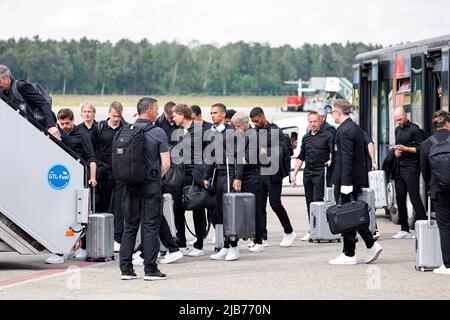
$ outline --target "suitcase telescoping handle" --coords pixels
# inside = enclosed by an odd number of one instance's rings
[[[432,196],[428,195],[428,211],[427,209],[428,217],[428,224],[430,227],[431,223],[431,197]]]
[[[226,157],[226,161],[227,173],[227,183],[228,193],[232,192],[230,190],[230,181],[229,168],[229,164],[228,157]]]
[[[325,162],[324,171],[324,194],[325,194],[327,187],[327,165]]]
[[[92,194],[93,195],[92,198],[92,214],[95,214],[96,212],[95,202],[97,201],[95,201],[96,197],[95,190],[97,188],[93,187]]]

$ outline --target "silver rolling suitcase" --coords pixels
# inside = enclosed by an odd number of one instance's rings
[[[372,233],[375,232],[376,228],[376,218],[375,197],[375,192],[373,189],[369,188],[362,188],[361,191],[363,192],[358,195],[358,200],[361,200],[367,203],[369,208],[369,214],[370,220],[369,229]]]
[[[310,205],[310,237],[309,242],[327,242],[336,241],[340,242],[341,235],[339,234],[335,235],[331,233],[330,229],[326,215],[326,209],[331,206],[336,204],[334,194],[334,187],[327,187],[326,179],[327,175],[327,166],[325,166],[324,171],[324,202],[312,202]]]
[[[251,193],[230,193],[230,186],[229,177],[228,160],[227,162],[228,193],[223,195],[223,226],[224,236],[233,240],[241,238],[244,239],[253,238],[255,234],[255,195]]]
[[[87,261],[95,261],[99,260],[103,261],[114,260],[114,216],[109,213],[97,213],[89,216],[89,222],[87,228],[87,237],[86,235],[87,242],[86,246],[87,250]]]
[[[379,209],[388,207],[388,201],[387,186],[386,175],[383,170],[376,170],[368,172],[369,188],[374,190],[375,194],[375,209]]]
[[[94,187],[93,191],[92,212],[94,213],[89,216],[86,234],[86,261],[103,261],[114,260],[114,215],[110,213],[95,213],[95,189]]]
[[[310,205],[310,237],[309,242],[315,242],[313,241],[322,242],[330,242],[335,241],[340,242],[341,235],[337,234],[335,235],[331,233],[326,214],[326,209],[332,205],[325,202],[312,202]]]
[[[173,207],[174,203],[172,197],[172,195],[168,193],[164,194],[163,195],[163,215],[165,218],[169,226],[171,234],[173,238],[176,238],[177,230],[175,225],[174,212]]]
[[[415,222],[415,228],[416,232],[415,239],[415,250],[416,262],[415,266],[416,270],[421,271],[432,270],[441,266],[443,263],[439,232],[437,224],[435,220],[431,220],[431,201],[428,197],[428,220],[419,220]]]

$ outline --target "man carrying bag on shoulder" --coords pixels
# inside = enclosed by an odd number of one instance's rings
[[[330,167],[331,184],[334,184],[335,195],[335,199],[342,202],[344,204],[354,200],[361,191],[361,187],[368,185],[368,174],[365,167],[364,137],[361,128],[349,118],[353,108],[351,104],[344,99],[337,99],[332,106],[332,115],[336,123],[341,125],[337,129],[334,141],[331,168]],[[336,258],[329,261],[330,264],[345,265],[352,265],[358,263],[355,255],[356,241],[356,230],[361,235],[368,249],[367,255],[364,262],[369,263],[375,261],[381,253],[382,248],[378,243],[374,242],[372,234],[369,229],[369,223],[357,226],[352,230],[342,232],[344,246],[343,253]]]

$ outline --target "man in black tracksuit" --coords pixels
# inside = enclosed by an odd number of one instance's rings
[[[403,108],[400,107],[394,110],[394,119],[398,125],[395,130],[395,143],[394,152],[397,160],[398,168],[398,172],[394,176],[397,203],[399,215],[399,222],[401,225],[401,230],[392,238],[399,239],[405,239],[412,238],[408,221],[407,207],[406,204],[407,193],[409,193],[410,199],[416,214],[415,220],[426,220],[425,210],[420,195],[420,167],[419,163],[420,153],[420,146],[424,139],[422,132],[418,126],[408,120],[407,115]]]
[[[214,146],[215,151],[212,155],[214,158],[214,165],[209,166],[209,171],[204,177],[211,177],[215,168],[215,183],[216,201],[214,221],[217,227],[223,227],[223,195],[228,192],[228,186],[237,192],[241,192],[242,178],[242,164],[236,163],[236,143],[227,140],[231,137],[235,142],[234,128],[226,124],[225,125],[226,106],[218,102],[211,107],[211,117],[214,124],[210,132],[205,134],[210,134],[209,141],[211,141],[210,146]],[[229,239],[225,238],[224,243],[224,247],[217,253],[209,257],[214,260],[223,260],[230,261],[237,260],[240,255],[237,239],[232,241]],[[229,180],[227,177],[227,161],[229,172]],[[204,186],[207,187],[207,181],[203,180]],[[227,138],[227,130],[229,136]]]
[[[286,211],[282,204],[281,200],[282,182],[283,178],[289,175],[289,171],[284,166],[284,159],[286,150],[283,146],[283,132],[276,124],[270,123],[266,120],[263,110],[258,107],[251,109],[250,117],[255,126],[258,133],[260,142],[263,135],[266,142],[265,146],[260,143],[260,158],[270,159],[270,164],[262,163],[260,183],[262,188],[263,198],[262,209],[263,207],[263,220],[265,237],[267,237],[267,218],[266,205],[268,196],[270,205],[280,221],[284,231],[284,236],[280,244],[281,247],[287,247],[291,246],[296,235],[292,227],[290,220]],[[276,172],[268,168],[278,166]],[[273,140],[276,145],[271,145]],[[266,169],[271,173],[267,174]],[[289,144],[290,139],[288,138]]]
[[[434,113],[432,120],[433,126],[435,130],[431,137],[424,141],[421,146],[420,163],[422,173],[425,182],[429,189],[432,202],[436,215],[436,219],[439,230],[442,255],[444,264],[440,268],[433,270],[434,273],[450,275],[450,199],[449,194],[450,190],[449,186],[443,186],[436,176],[435,168],[431,168],[429,155],[433,145],[440,143],[444,146],[450,146],[450,115],[447,111],[441,110]],[[442,168],[441,172],[448,172],[448,162],[446,163],[447,168]]]
[[[138,278],[133,268],[132,257],[140,224],[141,226],[141,241],[144,259],[144,280],[162,280],[168,277],[159,270],[156,262],[160,246],[159,235],[161,226],[162,214],[161,206],[162,198],[161,177],[165,175],[170,165],[170,159],[167,138],[163,130],[153,125],[159,112],[156,99],[145,97],[139,100],[137,107],[139,118],[134,125],[148,130],[144,132],[144,151],[143,155],[146,166],[143,171],[147,179],[144,183],[137,185],[127,185],[123,196],[124,228],[120,250],[120,267],[122,280],[130,280]]]
[[[179,104],[174,107],[173,112],[174,122],[179,128],[182,139],[172,150],[172,159],[180,163],[184,163],[185,176],[184,186],[189,186],[193,183],[201,183],[202,178],[201,173],[194,179],[195,172],[200,172],[203,161],[203,152],[207,144],[203,139],[206,129],[202,128],[201,124],[192,120],[192,111],[186,104]],[[204,255],[203,248],[203,240],[206,236],[206,230],[205,209],[197,209],[193,211],[193,217],[196,239],[192,250],[189,250],[187,255],[191,257],[198,257]],[[178,238],[183,240],[186,247],[185,226],[185,211],[181,203],[180,210],[174,213],[179,215],[175,217]]]
[[[296,179],[302,165],[305,161],[305,168],[303,174],[303,183],[305,191],[305,196],[307,205],[308,219],[310,218],[310,206],[311,202],[319,201],[323,201],[324,196],[325,172],[325,168],[332,152],[333,142],[333,138],[332,134],[321,127],[318,114],[314,112],[310,112],[308,118],[309,126],[311,130],[303,136],[300,152],[296,160],[294,171],[292,175],[291,182],[295,184]],[[309,233],[301,239],[304,241],[309,241]]]
[[[23,80],[14,80],[11,72],[7,66],[0,65],[0,93],[3,95],[31,117],[39,111],[43,116],[43,119],[39,121],[50,134],[54,135],[57,139],[61,140],[60,132],[56,125],[56,120],[51,109],[52,107],[50,103],[45,100],[41,93],[36,90],[31,84]]]
[[[353,108],[351,104],[344,99],[338,99],[333,102],[332,113],[336,123],[340,124],[335,134],[331,165],[330,170],[330,182],[334,185],[335,197],[337,203],[341,199],[343,203],[350,202],[352,197],[356,199],[362,188],[368,186],[368,172],[366,168],[366,150],[363,133],[360,127],[350,119],[350,114]],[[356,243],[356,230],[361,235],[368,249],[364,263],[370,263],[376,260],[382,251],[382,247],[376,242],[375,243],[368,224],[356,229],[342,234],[344,244],[343,253],[336,258],[328,262],[332,264],[352,265],[358,263],[355,255]]]
[[[249,125],[249,116],[243,112],[238,111],[234,114],[231,120],[235,127],[244,138],[244,145],[237,144],[239,155],[243,147],[244,151],[243,157],[245,161],[243,166],[242,185],[241,192],[247,192],[255,195],[255,236],[253,240],[254,245],[249,248],[249,252],[260,252],[264,250],[263,239],[263,226],[262,203],[263,203],[262,192],[260,184],[260,171],[259,162],[257,157],[258,153],[258,139],[256,130]],[[238,139],[239,142],[240,137]]]

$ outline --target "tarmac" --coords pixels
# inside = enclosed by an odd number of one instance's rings
[[[391,236],[400,230],[380,209],[377,214],[377,221],[381,236],[378,241],[384,249],[378,260],[371,264],[362,263],[366,253],[365,245],[360,236],[357,248],[358,265],[330,266],[327,261],[342,253],[342,243],[312,243],[299,241],[309,229],[304,196],[283,196],[282,200],[289,215],[297,237],[291,247],[283,248],[279,246],[283,233],[282,227],[273,211],[268,207],[268,247],[261,253],[249,253],[246,241],[240,241],[240,259],[236,261],[215,261],[208,258],[213,252],[213,246],[208,244],[204,246],[205,257],[185,257],[169,265],[159,264],[159,268],[169,276],[165,281],[143,281],[143,267],[135,267],[139,279],[128,281],[120,280],[118,260],[98,263],[70,261],[62,265],[46,265],[43,260],[50,255],[22,256],[17,253],[0,253],[0,299],[75,300],[117,299],[124,300],[144,299],[157,300],[283,300],[326,299],[364,300],[368,299],[405,300],[450,299],[450,276],[415,271],[415,239],[394,240]],[[193,229],[191,212],[186,212],[187,224]],[[187,231],[188,238],[193,239]]]

